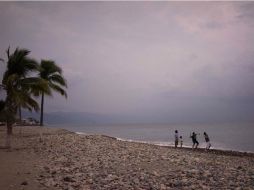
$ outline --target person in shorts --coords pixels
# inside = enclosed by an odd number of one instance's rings
[[[191,138],[193,143],[192,148],[197,148],[199,144],[199,142],[197,140],[197,135],[194,131],[190,137]]]
[[[183,140],[181,135],[179,138],[180,138],[180,146],[182,149],[183,144]]]
[[[208,135],[205,131],[204,133],[204,137],[206,142],[206,150],[209,150],[211,146],[210,140]]]
[[[175,148],[177,148],[178,144],[178,139],[179,141],[178,136],[178,132],[179,131],[175,130]]]

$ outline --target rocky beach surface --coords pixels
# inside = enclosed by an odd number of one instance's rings
[[[52,129],[44,127],[15,127],[12,139],[12,148],[9,150],[0,147],[0,189],[46,189],[67,190],[112,189],[131,189],[136,190],[161,189],[161,190],[172,189],[254,189],[254,154],[225,151],[211,151],[184,149],[160,146],[142,143],[121,141],[114,138],[101,135],[80,135],[61,129]],[[5,128],[0,126],[0,145],[4,145],[5,135]]]

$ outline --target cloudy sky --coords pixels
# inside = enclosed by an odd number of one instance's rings
[[[254,2],[18,2],[0,2],[0,57],[5,57],[4,51],[10,45],[12,50],[17,46],[31,50],[31,56],[37,59],[53,59],[63,68],[64,74],[68,82],[68,100],[55,94],[54,99],[50,98],[46,99],[45,112],[65,111],[70,112],[84,112],[108,114],[130,114],[148,116],[180,117],[219,117],[230,118],[238,116],[247,119],[252,119],[254,112]],[[1,64],[1,71],[5,68]]]

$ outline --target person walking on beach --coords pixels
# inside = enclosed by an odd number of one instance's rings
[[[180,136],[180,146],[182,149],[183,141],[182,136]]]
[[[197,140],[197,135],[194,131],[190,137],[192,140],[193,144],[192,148],[197,148],[199,144],[199,142]],[[196,146],[195,147],[195,145],[196,145]]]
[[[209,150],[211,146],[210,140],[208,135],[205,131],[204,134],[204,135],[206,143],[206,150]]]
[[[175,130],[175,148],[177,148],[178,144],[178,132],[179,131]]]

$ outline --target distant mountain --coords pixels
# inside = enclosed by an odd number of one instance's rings
[[[49,113],[45,113],[44,116],[44,123],[47,124],[97,124],[106,122],[107,124],[109,121],[109,124],[111,120],[110,116],[105,115],[101,114],[86,113],[80,112],[53,112]],[[39,120],[40,115],[36,113],[24,112],[23,115],[23,117],[33,117]]]
[[[145,114],[143,113],[130,115],[112,114],[104,114],[81,112],[53,112],[44,114],[44,124],[87,124],[91,125],[106,124],[155,124],[153,123],[162,124],[180,124],[203,123],[213,123],[236,122],[252,122],[254,121],[250,115],[252,113],[246,113],[242,112],[242,114],[225,112],[224,114],[218,114],[212,110],[208,112],[198,113],[193,112],[192,114],[191,112],[179,114],[180,113],[162,114]],[[24,118],[31,117],[35,118],[35,119],[39,120],[39,113],[31,113],[23,111],[22,115]]]
[[[99,124],[120,124],[141,123],[145,123],[145,120],[134,116],[121,115],[113,114],[112,115],[108,114],[89,113],[85,112],[53,112],[49,113],[44,113],[44,123],[47,124],[90,124],[94,125]],[[22,112],[22,117],[26,118],[28,117],[32,117],[38,120],[39,121],[40,120],[39,116],[40,117],[39,113]]]

